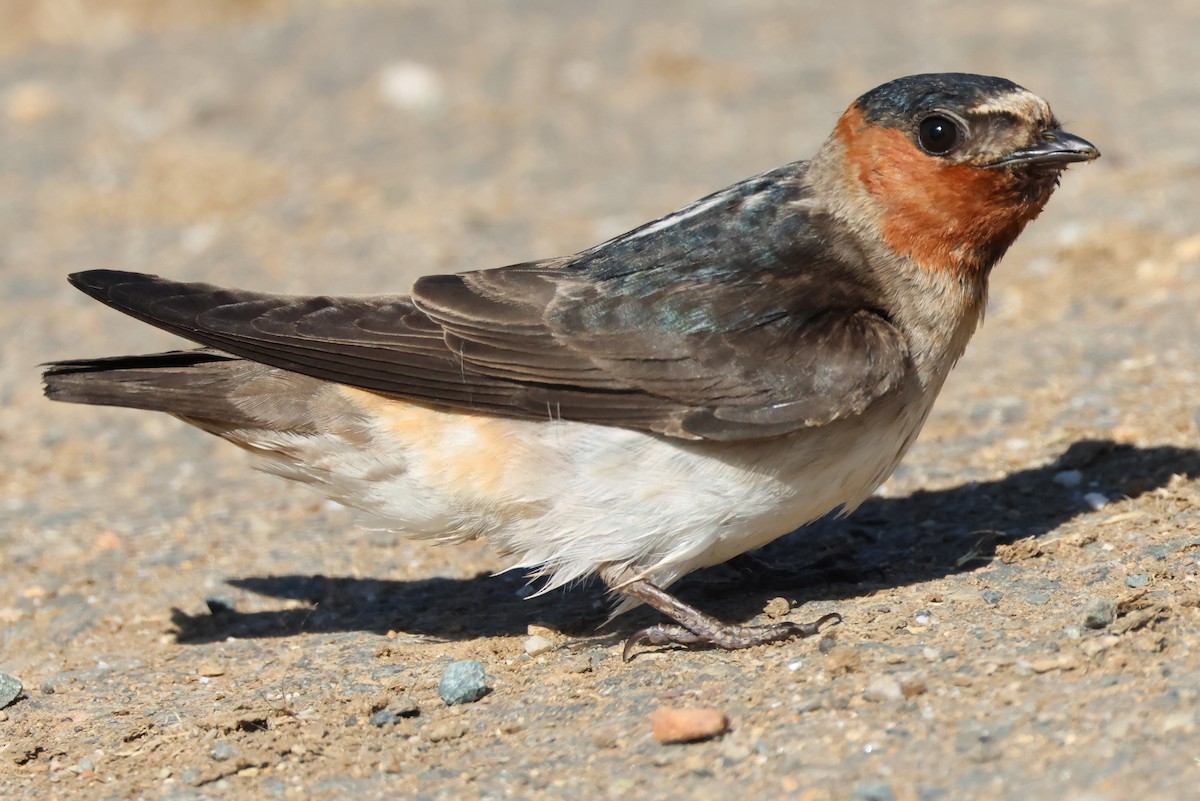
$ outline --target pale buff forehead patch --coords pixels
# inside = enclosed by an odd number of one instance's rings
[[[1015,115],[1030,122],[1039,123],[1050,120],[1053,116],[1048,104],[1041,98],[1025,89],[1021,89],[988,98],[972,108],[971,114],[985,115],[991,113],[1003,113]]]

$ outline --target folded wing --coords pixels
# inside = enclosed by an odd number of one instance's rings
[[[684,437],[729,440],[774,436],[857,413],[898,386],[910,367],[904,338],[887,317],[883,299],[868,278],[830,258],[793,169],[759,176],[573,258],[418,280],[411,296],[358,298],[278,296],[114,271],[91,271],[71,276],[75,286],[112,307],[210,348],[308,376],[445,407],[534,419],[565,419],[628,427]]]

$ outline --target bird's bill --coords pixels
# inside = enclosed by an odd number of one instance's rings
[[[1039,142],[1029,147],[1016,151],[989,165],[989,167],[1005,167],[1019,165],[1065,165],[1071,163],[1092,161],[1100,156],[1099,150],[1091,143],[1076,135],[1060,130],[1053,130],[1045,133]]]

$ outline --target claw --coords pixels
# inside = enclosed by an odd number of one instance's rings
[[[627,663],[632,659],[633,650],[637,645],[645,643],[653,646],[706,644],[724,650],[736,650],[796,638],[807,638],[818,634],[827,623],[840,624],[843,616],[833,611],[811,622],[803,623],[787,622],[756,626],[708,625],[708,620],[698,619],[695,629],[685,625],[659,624],[639,630],[629,637],[625,643],[622,654],[623,661]]]

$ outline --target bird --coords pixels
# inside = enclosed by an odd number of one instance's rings
[[[693,571],[729,561],[832,513],[849,515],[889,477],[919,433],[944,382],[983,318],[990,272],[1024,228],[1042,211],[1068,165],[1098,158],[1096,146],[1064,130],[1045,100],[1005,78],[941,72],[897,78],[865,93],[849,106],[814,156],[756,175],[603,243],[569,256],[417,279],[408,293],[377,296],[282,296],[102,268],[71,274],[69,282],[103,304],[190,341],[191,348],[152,354],[66,360],[44,365],[44,392],[52,400],[162,411],[249,451],[265,471],[306,484],[397,532],[450,543],[482,537],[514,568],[527,570],[545,592],[597,575],[614,597],[613,616],[645,603],[669,619],[630,634],[622,653],[627,662],[640,646],[741,649],[815,634],[841,616],[755,625],[726,623],[669,593],[672,584]]]

